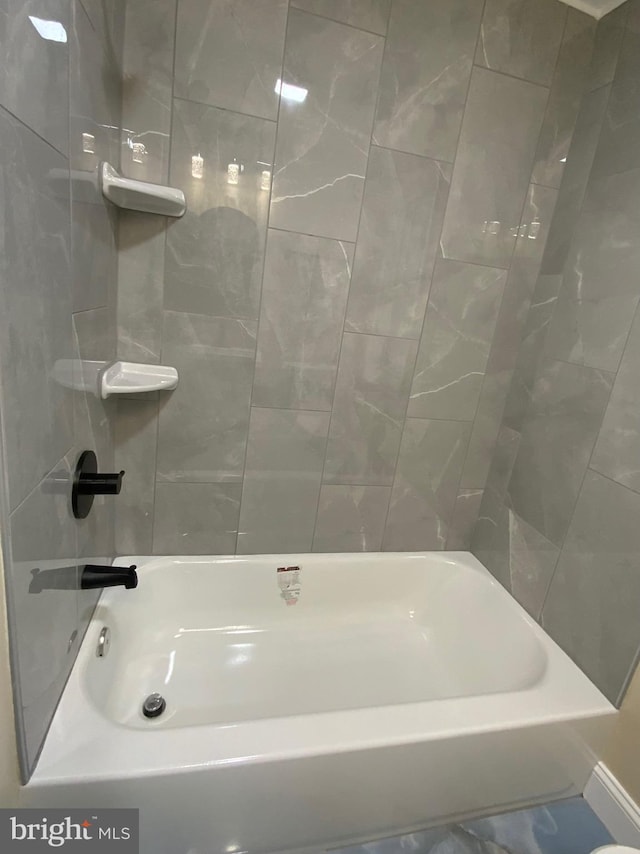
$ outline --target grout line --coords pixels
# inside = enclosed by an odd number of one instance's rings
[[[278,120],[248,112],[233,110],[227,107],[222,107],[208,102],[200,101],[190,98],[173,94],[175,87],[175,76],[174,78],[172,92],[172,100],[184,102],[184,103],[197,105],[208,109],[221,111],[227,113],[255,119],[261,121],[268,122],[273,125],[277,125]],[[277,113],[279,114],[279,105]],[[279,98],[278,104],[281,103]]]
[[[273,141],[271,179],[267,204],[267,213],[262,251],[260,282],[260,293],[258,303],[256,321],[256,331],[253,370],[248,405],[248,414],[247,429],[241,476],[239,480],[241,486],[234,554],[238,554],[241,518],[245,487],[246,470],[251,429],[251,418],[259,349],[260,325],[264,294],[264,281],[269,243],[268,239],[269,234],[274,182],[275,178],[280,116],[282,103],[282,97],[279,93],[277,100],[277,106]],[[284,34],[280,65],[280,78],[284,79],[285,58],[289,33],[289,19],[291,7],[289,2],[284,25]]]
[[[408,156],[409,157],[415,157],[424,160],[429,160],[435,163],[443,164],[453,166],[454,162],[453,160],[449,160],[445,158],[436,158],[430,155],[426,155],[400,148],[395,148],[391,146],[378,143],[372,142],[371,147],[380,149]]]
[[[334,18],[328,15],[302,8],[298,6],[294,3],[290,3],[290,10],[307,15],[325,20],[360,32],[364,32],[384,39],[387,33],[382,33]],[[387,19],[387,31],[388,29],[388,17]]]
[[[314,238],[317,240],[322,240],[331,241],[335,243],[347,244],[347,245],[355,247],[355,241],[349,241],[334,237],[329,237],[308,232],[291,230],[276,226],[270,225],[267,231],[275,231],[287,234],[294,234],[306,237]]]

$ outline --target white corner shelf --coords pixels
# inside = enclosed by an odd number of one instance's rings
[[[167,366],[116,361],[105,368],[101,374],[99,383],[100,397],[104,399],[114,394],[133,394],[163,390],[172,390],[176,388],[178,383],[178,373],[175,368]]]
[[[182,217],[186,211],[186,201],[184,193],[179,189],[123,177],[117,171],[109,162],[102,162],[99,169],[101,189],[104,196],[115,205],[121,208],[173,217]]]

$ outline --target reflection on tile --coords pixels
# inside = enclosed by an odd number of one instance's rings
[[[228,483],[157,483],[156,488],[156,498],[153,543],[153,554],[192,555],[233,554],[236,540],[240,502],[241,485]]]
[[[237,548],[238,553],[310,552],[311,548],[330,413],[262,409],[252,408]]]
[[[598,23],[590,71],[589,89],[592,91],[612,81],[615,73],[629,8],[629,4],[625,3],[604,17]]]
[[[371,148],[348,307],[346,329],[350,331],[402,337],[418,338],[421,330],[449,187],[451,166],[431,160],[375,147]]]
[[[585,77],[591,58],[596,29],[596,21],[588,15],[570,8],[559,54],[537,150],[531,181],[548,186],[559,188],[585,86]],[[560,5],[554,0],[555,6]]]
[[[158,183],[166,183],[168,179],[172,84],[176,11],[176,0],[138,0],[126,4],[126,38],[124,44],[124,75],[122,109],[123,126],[131,132],[126,138],[131,143],[122,151],[121,172],[127,176]],[[134,159],[134,143],[137,147]]]
[[[152,544],[158,416],[158,400],[131,400],[121,398],[118,402],[117,424],[115,438],[115,470],[125,470],[126,474],[118,500],[115,505],[116,521],[116,551],[120,554],[151,554]]]
[[[216,482],[241,480],[249,418],[249,405],[254,362],[256,323],[171,312],[165,312],[163,339],[163,360],[178,369],[180,381],[176,391],[163,394],[160,405],[157,472],[159,480]]]
[[[420,3],[413,0],[395,0],[392,9],[380,84],[380,93],[373,138],[378,145],[453,162],[467,92],[483,4],[478,0],[441,0],[437,3]]]
[[[323,479],[329,483],[391,485],[399,447],[417,346],[415,341],[346,333],[343,340]]]
[[[292,6],[348,24],[352,26],[383,35],[386,33],[391,4],[391,0],[292,0]]]
[[[20,2],[0,0],[0,103],[64,155],[68,151],[68,45],[70,25],[70,6],[68,0],[49,0],[44,6],[41,0],[24,0]],[[55,23],[56,40],[43,38],[35,25],[46,19]]]
[[[513,508],[520,516],[553,543],[560,546],[565,536],[584,474],[595,442],[609,397],[614,376],[606,373],[561,362],[550,362],[543,367],[533,388],[531,405],[522,431],[522,439],[512,475],[509,491]]]
[[[69,33],[69,90],[70,128],[69,153],[71,169],[81,174],[95,172],[101,160],[118,163],[120,144],[121,79],[119,70],[110,63],[101,42],[82,8],[77,1],[73,7],[72,26]],[[117,272],[117,209],[105,200],[98,188],[87,181],[73,180],[71,184],[73,271],[73,311],[84,311],[115,303]],[[86,135],[90,135],[93,154],[84,151]]]
[[[548,541],[534,528],[529,525],[512,511],[509,511],[509,559],[510,589],[514,597],[528,612],[535,619],[539,619],[550,582],[561,550]]]
[[[72,445],[72,408],[70,392],[55,379],[54,367],[58,361],[72,358],[70,266],[69,200],[57,194],[49,179],[51,170],[67,170],[67,160],[0,108],[0,174],[4,200],[4,249],[0,263],[0,364],[2,371],[5,442],[8,448],[7,469],[11,508],[16,507]]]
[[[483,263],[498,267],[508,267],[515,244],[521,211],[526,197],[535,150],[547,99],[547,90],[539,86],[479,68],[474,68],[464,118],[441,241],[444,256],[451,259]]]
[[[353,256],[353,246],[336,241],[290,233],[270,230],[265,264],[253,399],[253,405],[294,409],[331,410]]]
[[[490,346],[506,278],[506,271],[480,266],[440,260],[436,266],[412,386],[408,414],[412,417],[472,421],[475,415]]]
[[[543,612],[543,625],[556,642],[566,651],[612,702],[618,702],[640,645],[640,625],[637,618],[637,605],[640,595],[640,574],[637,557],[640,546],[640,495],[594,472],[588,471]]]
[[[537,0],[536,4],[524,0],[487,0],[485,7],[475,59],[476,63],[485,67],[547,86],[551,84],[567,15],[567,8],[556,0]]]
[[[270,220],[273,227],[355,242],[362,197],[383,41],[380,37],[300,11],[291,9],[289,18],[283,80],[306,94],[303,101],[283,97],[279,114],[275,172]]]
[[[554,275],[562,273],[567,257],[591,171],[602,127],[609,96],[609,87],[604,87],[583,97],[565,167],[563,172],[562,183],[542,263],[542,273]]]
[[[555,803],[464,822],[460,824],[443,826],[336,850],[338,854],[395,854],[406,851],[418,854],[505,854],[512,852],[519,854],[589,854],[596,848],[614,841],[583,798],[574,798]]]
[[[170,179],[173,185],[183,188],[189,207],[184,217],[171,223],[167,231],[165,273],[165,309],[220,316],[257,319],[269,199],[269,181],[263,186],[263,173],[271,170],[275,137],[275,124],[261,119],[244,116],[207,106],[175,100]],[[193,156],[203,158],[203,178],[193,177]]]
[[[321,488],[313,546],[313,552],[356,552],[379,551],[381,547],[382,537],[391,491],[389,487],[368,486],[330,485],[325,484]]]
[[[28,763],[32,767],[47,730],[77,650],[77,642],[69,647],[71,635],[77,625],[77,586],[78,578],[75,555],[75,528],[69,505],[69,487],[71,475],[68,462],[62,459],[19,507],[12,514],[10,519],[11,559],[8,569],[12,603],[11,624],[18,662],[21,697],[25,719]],[[34,570],[45,571],[63,568],[67,588],[29,592]]]
[[[611,371],[617,371],[638,299],[637,274],[640,263],[640,241],[636,240],[640,229],[640,168],[629,172],[601,177],[591,181],[576,228],[567,262],[558,304],[550,326],[548,348],[552,357]]]
[[[450,524],[456,501],[459,482],[470,433],[470,425],[462,422],[434,421],[410,418],[406,420],[383,541],[384,551],[440,550],[445,548]]]
[[[117,320],[118,326],[118,357],[127,361],[150,363],[159,363],[162,341],[162,320],[165,234],[167,226],[166,219],[132,211],[121,211],[119,215]]]
[[[276,119],[278,99],[275,89],[276,82],[281,76],[282,58],[288,2],[282,0],[180,0],[176,40],[174,93],[179,97],[269,119]]]
[[[597,471],[640,493],[640,412],[638,406],[640,387],[640,376],[637,369],[640,364],[640,314],[637,314],[623,356],[590,465]]]
[[[473,530],[476,524],[482,500],[483,490],[461,490],[458,494],[450,524],[446,545],[447,550],[469,550]]]

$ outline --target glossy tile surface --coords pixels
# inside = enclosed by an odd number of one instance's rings
[[[336,485],[325,484],[321,487],[313,546],[313,552],[363,552],[380,550],[391,490],[387,487]]]
[[[287,7],[287,0],[180,0],[176,40],[174,94],[179,97],[269,119],[276,119],[279,98],[275,91],[277,81],[281,75]]]
[[[543,624],[546,630],[600,688],[613,703],[618,702],[635,660],[640,638],[636,604],[640,593],[640,575],[637,564],[639,541],[638,515],[640,511],[640,495],[625,488],[594,472],[588,470],[543,613]]]
[[[366,170],[367,156],[376,98],[376,88],[384,43],[381,37],[294,9],[289,13],[283,80],[290,86],[298,87],[302,101],[283,97],[279,116],[275,171],[271,204],[270,226],[355,242]]]
[[[156,498],[153,543],[154,554],[232,554],[235,548],[240,502],[241,485],[232,483],[158,483],[156,487]]]
[[[412,0],[393,0],[380,86],[380,92],[373,137],[375,144],[451,162],[454,158],[463,114],[483,5],[479,0],[442,0],[437,3],[417,3]]]
[[[542,122],[548,94],[545,88],[479,68],[474,68],[461,133],[441,241],[442,254],[447,258],[486,264],[498,267],[507,267],[514,248],[519,221],[529,182],[538,136]]]
[[[69,32],[71,25],[71,7],[68,0],[23,0],[0,0],[0,103],[61,153],[66,155],[68,150],[68,104]],[[53,21],[56,40],[41,37],[36,26],[41,21]]]
[[[420,336],[442,224],[452,168],[447,164],[372,146],[370,155],[347,314],[346,329],[350,331],[413,338]]]
[[[436,265],[412,386],[408,411],[410,417],[448,419],[471,422],[474,418],[506,277],[505,271],[456,262],[441,261]]]
[[[446,544],[447,550],[469,550],[473,532],[479,513],[483,495],[483,490],[460,490],[457,496],[453,514],[451,518]]]
[[[270,230],[268,241],[263,283],[256,366],[252,399],[255,406],[269,406],[290,409],[331,410],[353,258],[353,245],[327,239]]]
[[[170,181],[185,192],[188,208],[183,218],[173,221],[167,231],[166,247],[164,309],[257,320],[269,201],[269,186],[262,187],[263,172],[272,169],[276,126],[271,122],[189,102],[175,100],[174,109]],[[204,159],[202,179],[193,177],[193,156]],[[238,184],[229,183],[229,168],[239,168]]]
[[[417,345],[415,341],[345,333],[338,372],[332,417],[324,471],[324,481],[332,483],[376,485],[391,485],[393,478],[408,398]]]
[[[391,6],[391,0],[292,0],[292,6],[304,10],[342,22],[358,28],[385,35]]]
[[[163,359],[178,370],[180,381],[176,390],[164,394],[160,402],[157,472],[159,480],[202,482],[240,481],[242,476],[249,418],[249,405],[255,353],[256,324],[238,320],[172,312],[165,312],[163,336]]]
[[[311,550],[321,480],[323,459],[329,425],[329,413],[261,409],[252,408],[237,549],[238,553],[271,553],[279,551],[306,552]]]
[[[487,68],[547,86],[551,84],[567,15],[567,8],[556,0],[541,0],[533,4],[525,0],[487,0],[484,11],[475,58],[476,63]]]

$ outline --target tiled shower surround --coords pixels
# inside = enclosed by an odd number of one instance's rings
[[[599,24],[598,43],[588,91],[582,105],[525,330],[472,545],[474,552],[614,703],[620,701],[640,648],[640,623],[637,605],[640,600],[640,318],[640,71],[640,3],[636,0],[619,8]]]
[[[607,74],[606,57],[590,72],[597,22],[555,0],[350,0],[138,0],[127,7],[123,119],[132,147],[122,156],[125,174],[183,187],[190,207],[183,220],[166,222],[140,213],[121,216],[118,320],[120,357],[175,365],[181,382],[174,393],[119,401],[116,462],[128,472],[118,504],[117,544],[121,553],[237,553],[467,548],[481,502],[523,328],[538,275],[577,117],[595,73]],[[606,38],[595,46],[598,57],[610,47]]]

